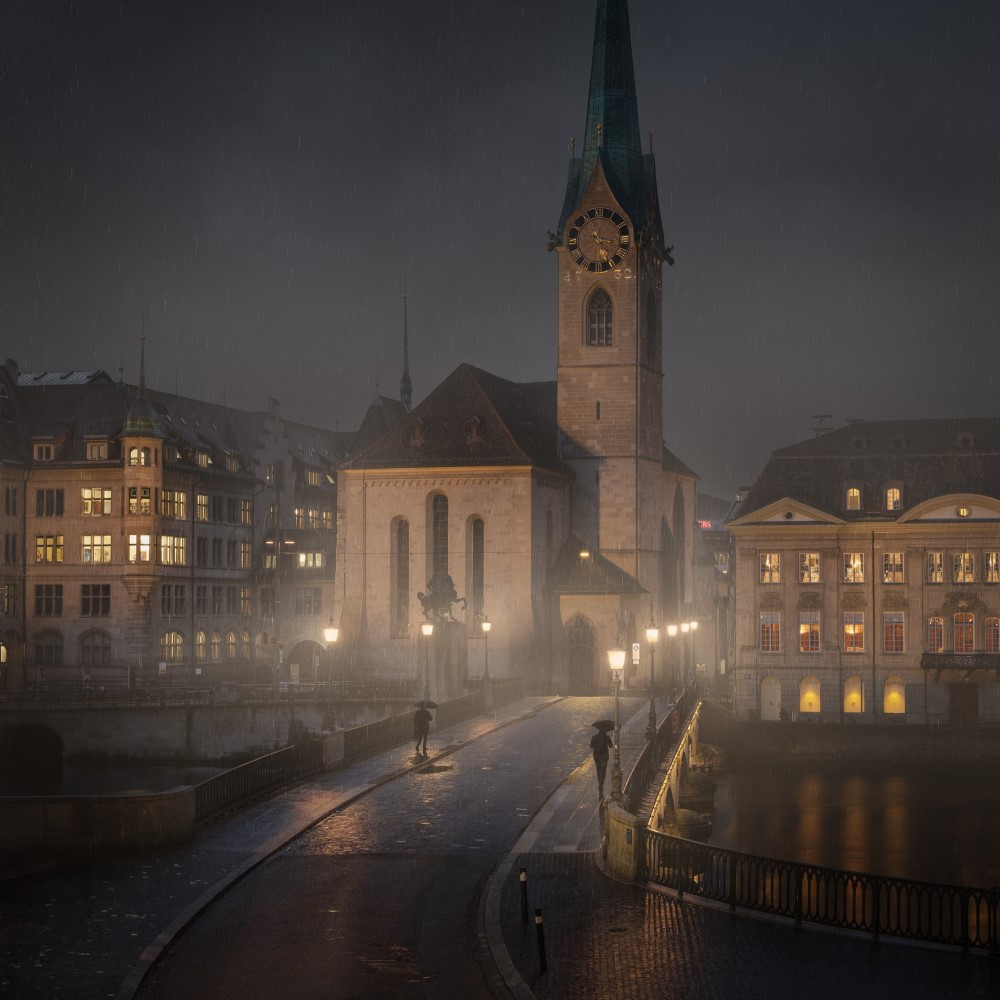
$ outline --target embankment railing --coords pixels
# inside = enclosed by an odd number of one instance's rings
[[[750,910],[792,920],[859,932],[877,939],[883,935],[908,940],[999,954],[1000,888],[960,887],[828,868],[754,856],[648,830],[645,837],[647,880],[675,890],[681,895],[691,895],[729,905],[731,909]]]

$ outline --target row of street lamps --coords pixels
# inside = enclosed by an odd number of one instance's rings
[[[623,793],[620,748],[620,693],[622,686],[626,653],[618,635],[607,654],[615,686],[615,734],[611,792],[611,800],[621,802]],[[655,654],[660,630],[651,618],[645,632],[650,654],[650,690],[649,717],[645,736],[647,740],[653,740],[657,733],[655,702]],[[663,628],[669,638],[691,635],[698,627],[698,622],[694,619],[676,624],[668,624]]]

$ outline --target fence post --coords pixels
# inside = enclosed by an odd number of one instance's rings
[[[792,867],[795,874],[795,901],[794,905],[795,911],[795,922],[796,926],[801,926],[802,920],[802,891],[803,869],[799,864]]]
[[[879,939],[880,929],[880,879],[876,876],[871,879],[873,939],[876,943]]]
[[[526,869],[522,866],[519,873],[520,897],[521,921],[522,925],[527,925],[529,921],[527,897],[527,880]]]
[[[734,854],[730,854],[728,863],[729,873],[729,907],[731,911],[735,911],[736,905],[736,858]]]
[[[1000,906],[1000,887],[994,886],[990,891],[989,920],[988,918],[989,938],[989,953],[992,957],[996,957],[1000,952],[1000,941],[998,941],[998,929],[997,925],[998,909]]]
[[[544,932],[541,908],[536,908],[535,911],[536,936],[539,960],[539,973],[542,974],[546,972],[547,966],[544,937]]]
[[[962,952],[967,953],[969,946],[969,895],[967,887],[960,890],[960,897],[962,910],[961,917],[961,944]]]

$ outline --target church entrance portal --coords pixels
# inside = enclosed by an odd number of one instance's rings
[[[588,694],[594,691],[594,673],[595,639],[593,627],[587,618],[581,615],[576,615],[569,622],[566,627],[567,671],[569,690],[571,694]]]

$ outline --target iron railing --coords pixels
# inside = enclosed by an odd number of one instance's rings
[[[323,754],[323,746],[320,740],[308,740],[260,757],[219,774],[195,786],[195,810],[197,823],[202,823],[249,800],[297,781],[321,769]]]
[[[908,940],[999,954],[1000,888],[962,887],[834,869],[748,855],[647,829],[644,843],[648,881],[676,890],[680,896],[687,894],[726,904],[732,909],[745,909],[794,920],[858,932],[877,939],[883,935]]]

